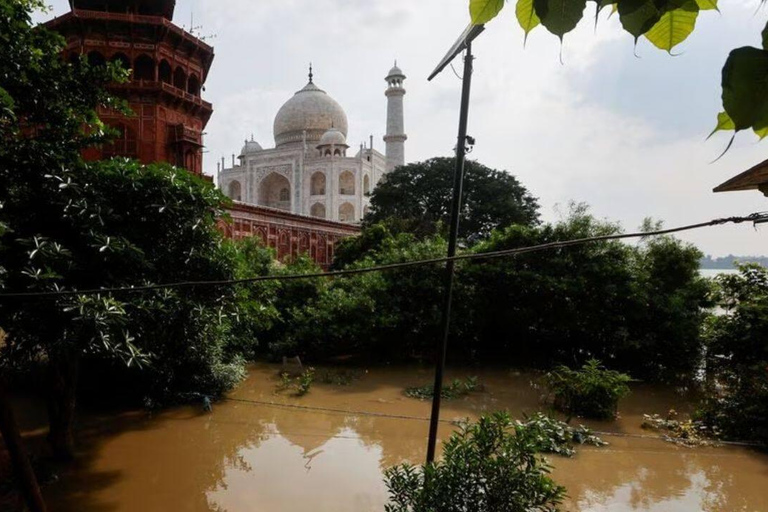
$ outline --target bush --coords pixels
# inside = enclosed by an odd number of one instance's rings
[[[455,379],[447,385],[442,386],[441,397],[444,399],[451,400],[468,394],[476,391],[480,391],[484,388],[479,382],[477,377],[467,377],[465,380]],[[434,385],[431,384],[423,386],[406,388],[405,393],[407,397],[423,400],[434,398]]]
[[[386,272],[368,273],[303,283],[278,292],[278,308],[282,312],[281,331],[276,333],[269,349],[272,357],[300,355],[302,359],[313,360],[352,355],[378,360],[384,359],[393,360],[424,356],[434,344],[440,313],[442,281],[442,268],[437,266],[400,269]],[[433,258],[445,254],[445,242],[439,237],[417,240],[413,236],[404,234],[393,236],[389,234],[363,252],[367,255],[344,268],[363,268],[377,265]]]
[[[631,382],[631,377],[622,373],[604,368],[598,360],[590,360],[579,370],[574,370],[563,366],[547,374],[545,379],[548,388],[554,399],[553,403],[555,408],[566,413],[589,418],[604,419],[614,418],[617,413],[619,400],[629,394],[630,389],[627,383]]]
[[[768,270],[757,265],[740,266],[740,274],[718,276],[715,299],[722,312],[710,317],[705,330],[705,338],[707,343],[705,396],[698,415],[707,425],[718,428],[724,437],[739,440],[750,440],[768,443]]]
[[[549,477],[550,465],[539,455],[540,445],[511,420],[507,413],[497,413],[491,416],[480,418],[475,424],[465,424],[445,442],[442,461],[418,468],[407,465],[390,468],[384,473],[391,501],[385,507],[386,512],[479,512],[524,511],[538,512],[555,511],[566,491]]]
[[[461,266],[458,279],[467,294],[456,299],[474,305],[469,315],[463,315],[466,344],[451,347],[478,359],[510,362],[517,365],[548,368],[555,364],[582,364],[593,358],[605,361],[613,367],[646,379],[671,380],[683,375],[691,376],[699,366],[703,347],[699,333],[704,317],[702,308],[709,304],[707,282],[698,275],[699,251],[672,238],[657,238],[633,247],[617,241],[598,242],[485,261],[471,261]],[[575,205],[567,218],[560,222],[533,227],[511,226],[495,233],[486,241],[471,248],[477,253],[518,248],[553,242],[621,233],[619,226],[595,219],[583,205]]]

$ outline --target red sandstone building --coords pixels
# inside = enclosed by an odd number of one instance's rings
[[[109,86],[114,94],[127,100],[135,115],[127,117],[112,111],[103,110],[98,113],[104,122],[117,130],[120,135],[111,145],[86,151],[85,158],[94,160],[119,156],[136,159],[144,163],[163,161],[184,168],[197,175],[203,175],[203,132],[213,112],[212,104],[200,98],[214,57],[213,47],[172,23],[176,0],[70,0],[71,12],[47,22],[46,27],[62,34],[66,38],[65,58],[74,60],[85,54],[93,65],[116,60],[132,71],[129,82]],[[257,235],[266,246],[273,247],[281,260],[307,253],[321,266],[326,267],[332,262],[335,245],[340,239],[360,232],[358,226],[323,220],[263,207],[236,204],[229,211],[232,222],[221,221],[221,230],[234,239]]]
[[[213,47],[171,23],[176,0],[70,0],[72,11],[47,23],[47,27],[62,34],[66,40],[65,56],[72,60],[84,54],[93,65],[117,60],[133,72],[128,83],[111,85],[113,92],[128,101],[135,115],[130,118],[108,110],[99,112],[103,121],[117,130],[120,135],[111,145],[88,151],[86,158],[95,159],[123,156],[137,159],[144,163],[166,161],[198,175],[202,175],[202,133],[212,113],[212,105],[201,98],[201,92],[214,57]]]

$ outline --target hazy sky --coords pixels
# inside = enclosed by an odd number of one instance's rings
[[[746,45],[758,46],[768,10],[758,10],[759,0],[723,0],[720,13],[702,12],[695,33],[671,57],[642,40],[635,50],[631,36],[621,31],[617,18],[607,19],[607,8],[595,31],[593,14],[565,38],[562,50],[558,39],[539,26],[523,48],[523,33],[514,19],[514,1],[475,44],[476,60],[469,133],[478,140],[472,156],[487,165],[514,173],[540,200],[545,220],[554,220],[570,200],[589,203],[596,215],[619,221],[631,231],[649,215],[671,226],[768,209],[768,199],[756,192],[713,194],[711,188],[768,157],[768,140],[760,144],[752,134],[741,133],[729,154],[710,165],[725,147],[729,136],[724,134],[705,140],[720,109],[720,71],[730,49]],[[215,112],[207,128],[205,172],[215,174],[218,159],[239,152],[245,138],[252,134],[264,147],[273,147],[272,121],[279,107],[307,82],[307,63],[314,62],[315,82],[344,106],[350,122],[349,144],[354,148],[373,133],[376,148],[383,150],[386,106],[384,77],[396,58],[406,75],[406,157],[409,162],[452,153],[455,143],[461,82],[449,69],[430,84],[425,78],[468,22],[467,0],[177,0],[175,23],[189,27],[193,14],[199,35],[208,36],[217,53],[203,96],[214,104]],[[768,225],[756,230],[748,225],[708,229],[683,236],[711,254],[768,254]],[[53,0],[54,15],[68,11],[66,0]]]

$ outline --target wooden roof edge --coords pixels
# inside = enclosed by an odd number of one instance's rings
[[[762,162],[726,181],[713,189],[714,193],[723,192],[751,190],[758,190],[768,185],[768,158]]]

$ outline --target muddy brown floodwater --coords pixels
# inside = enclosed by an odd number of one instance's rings
[[[277,366],[255,365],[246,381],[208,414],[199,407],[178,408],[151,415],[141,412],[101,415],[81,413],[78,442],[83,451],[76,466],[44,490],[51,512],[186,511],[356,512],[382,511],[387,497],[382,475],[383,469],[404,462],[420,463],[424,457],[428,424],[429,404],[403,396],[404,387],[429,383],[431,375],[426,369],[374,369],[349,386],[315,383],[308,395],[298,398],[275,393]],[[768,455],[738,447],[683,448],[654,439],[611,436],[605,448],[581,447],[573,459],[549,457],[555,466],[554,478],[568,489],[569,497],[562,510],[627,512],[632,511],[768,511]],[[540,409],[539,392],[531,387],[531,376],[496,370],[453,371],[451,377],[477,375],[487,391],[444,403],[444,419],[475,417],[480,413],[505,409],[516,415]],[[638,385],[622,404],[619,421],[588,424],[595,429],[628,434],[648,434],[640,429],[643,413],[664,413],[671,408],[684,411],[688,406],[685,398],[673,391]],[[260,404],[267,402],[328,409],[323,411]],[[445,440],[453,426],[443,423],[440,434]],[[365,411],[383,416],[360,415],[342,411]]]

